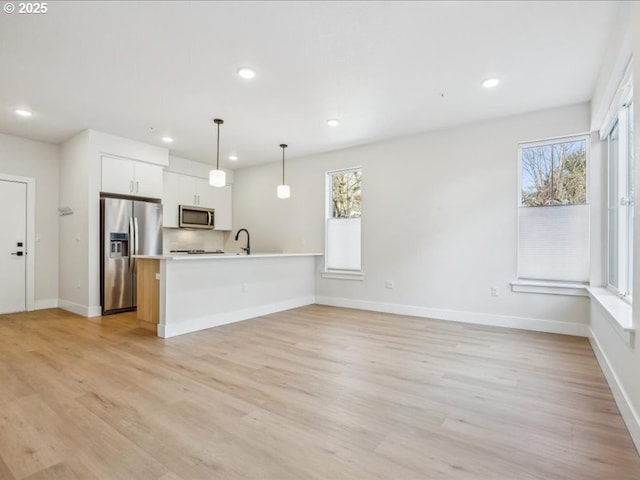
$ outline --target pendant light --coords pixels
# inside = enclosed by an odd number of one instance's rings
[[[285,184],[285,149],[289,145],[283,144],[279,144],[282,149],[282,184],[277,186],[277,197],[281,199],[286,199],[290,197],[290,186]]]
[[[217,127],[217,147],[216,166],[216,170],[210,170],[209,175],[209,185],[216,187],[224,187],[226,183],[226,173],[219,168],[219,153],[220,125],[225,122],[221,119],[215,119],[213,120]]]

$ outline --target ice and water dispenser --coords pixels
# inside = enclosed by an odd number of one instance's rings
[[[129,257],[129,233],[110,233],[110,258]]]

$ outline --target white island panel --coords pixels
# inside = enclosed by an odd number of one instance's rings
[[[252,256],[220,258],[217,262],[210,258],[195,258],[191,256],[188,262],[170,258],[161,258],[160,281],[160,317],[158,327],[158,335],[165,338],[213,327],[314,303],[315,275],[315,255],[274,255]]]

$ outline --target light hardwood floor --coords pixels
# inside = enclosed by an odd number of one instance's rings
[[[88,320],[60,310],[0,316],[0,478],[5,479],[369,479],[485,479],[489,480],[570,479],[640,479],[640,463],[587,339],[435,321],[314,305],[164,340],[137,326],[134,313]]]

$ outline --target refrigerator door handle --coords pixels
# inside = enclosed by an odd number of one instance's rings
[[[137,217],[133,217],[134,229],[134,254],[137,255],[139,254],[139,234],[138,221]],[[135,272],[135,258],[133,261],[133,267],[132,272]]]
[[[134,271],[134,265],[135,259],[132,258],[132,255],[135,254],[135,248],[136,236],[134,226],[134,222],[133,218],[129,218],[129,246],[130,244],[129,251],[129,270],[132,274]]]

